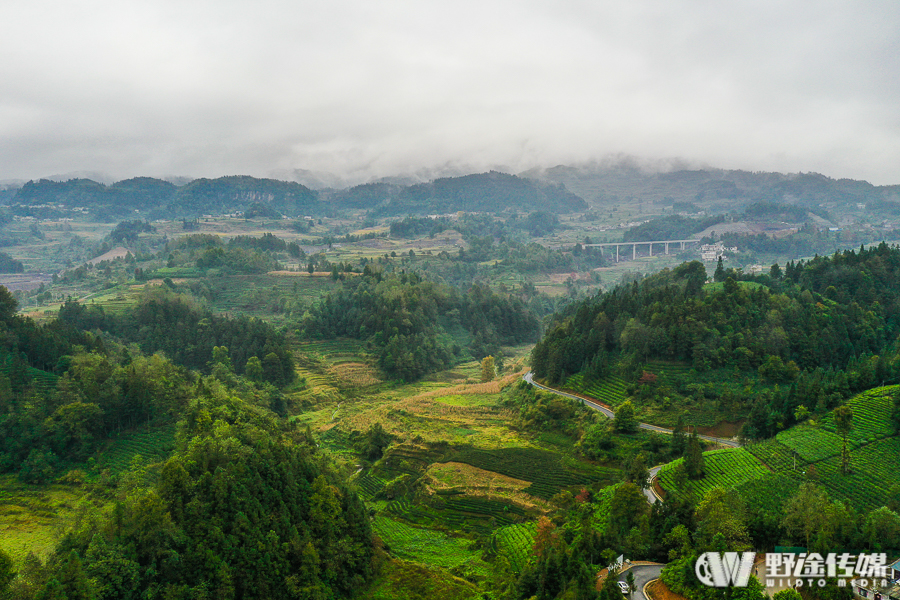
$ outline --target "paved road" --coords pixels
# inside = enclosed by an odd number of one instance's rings
[[[624,582],[629,572],[633,573],[635,578],[636,590],[631,596],[631,600],[651,600],[645,596],[643,589],[648,582],[658,578],[664,565],[637,565],[618,575],[617,579]]]
[[[594,409],[603,414],[608,418],[614,418],[614,413],[610,407],[586,395],[581,394],[577,395],[555,389],[533,381],[533,373],[529,371],[522,377],[526,382],[540,389],[580,401],[587,406]],[[740,443],[732,439],[720,438],[704,435],[698,435],[702,439],[717,443],[721,445],[735,448],[740,447]],[[646,423],[639,423],[639,428],[666,434],[671,434],[674,432],[670,429]]]
[[[608,418],[614,418],[614,411],[607,405],[585,395],[578,395],[558,390],[533,381],[533,373],[530,371],[522,377],[526,382],[540,389],[579,401],[585,405],[601,413]],[[651,505],[659,499],[653,491],[653,483],[662,465],[650,468],[649,487],[643,491]],[[704,435],[699,435],[700,438],[709,441],[728,447],[737,448],[741,444],[734,440]],[[673,430],[646,423],[639,423],[638,428],[665,434],[672,434]]]

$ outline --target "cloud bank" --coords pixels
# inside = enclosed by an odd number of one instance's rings
[[[886,1],[804,3],[738,0],[733,2],[638,0],[631,2],[563,0],[553,3],[524,0],[457,1],[452,3],[340,0],[317,2],[203,0],[185,1],[36,0],[0,5],[0,20],[7,25],[0,46],[0,179],[24,179],[80,170],[105,171],[113,177],[247,174],[261,176],[301,169],[331,172],[359,180],[440,167],[475,170],[501,165],[511,170],[582,161],[620,153],[658,158],[671,157],[748,170],[811,171],[887,184],[900,183],[900,3]]]

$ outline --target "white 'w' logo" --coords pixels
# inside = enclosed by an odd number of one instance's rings
[[[695,572],[700,582],[707,586],[714,587],[725,587],[732,585],[739,587],[745,587],[748,583],[755,557],[755,552],[727,552],[720,554],[716,552],[706,552],[699,557],[695,565]]]

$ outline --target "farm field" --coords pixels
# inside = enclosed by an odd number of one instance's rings
[[[626,400],[626,384],[624,380],[615,376],[609,376],[602,379],[585,382],[581,373],[579,373],[569,378],[566,382],[565,387],[576,392],[585,394],[602,402],[614,408]]]
[[[685,459],[679,459],[667,464],[660,469],[658,477],[661,485],[667,492],[679,495],[691,492],[697,498],[702,498],[711,488],[718,487],[726,489],[733,489],[751,480],[769,473],[768,469],[748,451],[743,448],[733,449],[715,450],[704,453],[704,463],[706,476],[701,479],[692,481],[686,480],[686,486],[679,487],[676,472]]]
[[[444,568],[459,574],[465,574],[476,578],[487,577],[490,567],[480,559],[480,551],[471,548],[472,540],[461,537],[454,537],[437,531],[415,527],[385,516],[376,516],[373,523],[373,530],[384,542],[390,551],[403,558]]]
[[[106,501],[87,498],[83,490],[78,485],[58,484],[35,486],[21,483],[16,476],[6,475],[0,477],[0,549],[10,555],[15,563],[20,565],[30,551],[40,558],[46,558],[53,549],[67,528],[73,524],[79,512],[89,509],[98,510],[107,505]]]
[[[886,386],[858,394],[846,403],[853,411],[853,428],[849,436],[851,474],[842,474],[842,439],[834,432],[833,415],[829,414],[817,424],[805,423],[779,433],[775,438],[734,450],[723,450],[704,453],[708,477],[689,484],[698,496],[715,485],[740,490],[746,501],[777,508],[803,481],[810,480],[822,486],[834,500],[849,501],[857,510],[869,510],[883,505],[888,501],[891,486],[896,483],[896,466],[900,460],[900,437],[893,433],[891,421],[891,395],[899,386]],[[660,469],[659,480],[664,489],[673,493],[684,493],[674,477],[678,460]]]
[[[473,584],[443,569],[427,566],[416,562],[397,559],[387,559],[380,566],[374,580],[355,596],[353,600],[479,600],[483,598],[481,591]]]
[[[536,531],[536,524],[532,522],[525,524],[505,526],[496,530],[493,536],[493,542],[497,551],[507,558],[514,572],[520,572],[533,554],[534,538]]]

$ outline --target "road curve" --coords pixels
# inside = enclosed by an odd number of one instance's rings
[[[608,418],[614,418],[614,411],[607,405],[585,395],[577,395],[552,388],[534,381],[533,374],[530,370],[523,376],[523,380],[533,386],[545,391],[580,401],[585,405],[599,412]],[[643,491],[649,503],[653,504],[661,499],[653,489],[654,481],[662,465],[658,465],[649,469],[649,485]],[[732,448],[737,448],[742,445],[735,440],[704,435],[699,435],[699,438]],[[655,425],[644,423],[639,423],[638,428],[665,434],[672,434],[673,430]]]
[[[631,596],[632,600],[651,600],[645,595],[644,590],[647,584],[651,581],[659,578],[662,570],[665,565],[659,564],[655,565],[634,565],[618,575],[617,580],[622,582],[626,581],[628,571],[634,574],[636,590]]]
[[[540,389],[566,397],[580,401],[585,405],[603,414],[608,418],[614,418],[614,412],[609,406],[598,401],[586,395],[577,395],[561,391],[533,381],[533,373],[530,371],[522,377],[526,382]],[[734,448],[741,447],[740,443],[732,439],[722,438],[704,435],[699,435],[699,438],[725,446]],[[646,423],[639,423],[638,428],[666,434],[672,434],[674,430]]]

